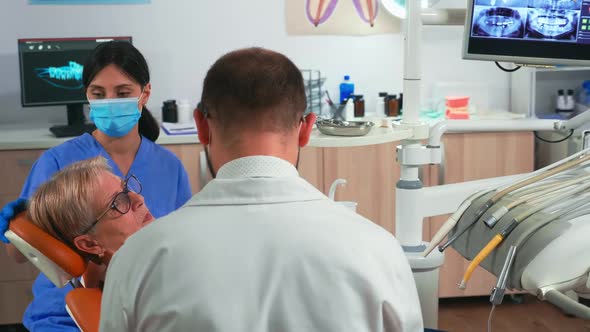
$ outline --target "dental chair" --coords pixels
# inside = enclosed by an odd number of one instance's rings
[[[75,288],[66,295],[66,309],[77,325],[81,330],[87,332],[98,331],[99,325],[101,297],[102,293],[100,289],[83,287],[78,278],[83,277],[87,269],[87,263],[79,254],[62,242],[53,237],[29,221],[24,211],[10,223],[9,230],[4,234],[17,249],[58,287],[62,288],[70,283]]]

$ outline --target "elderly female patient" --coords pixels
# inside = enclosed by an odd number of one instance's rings
[[[51,235],[65,243],[95,264],[90,264],[88,268],[94,270],[92,274],[97,280],[85,280],[86,287],[96,287],[103,278],[106,267],[114,254],[123,244],[127,238],[154,219],[140,194],[142,189],[141,185],[135,176],[131,175],[124,180],[113,174],[105,158],[97,157],[72,164],[56,174],[48,181],[39,187],[29,202],[28,213],[31,221]]]

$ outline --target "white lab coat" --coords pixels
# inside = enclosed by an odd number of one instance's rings
[[[417,292],[410,268],[399,244],[391,234],[363,217],[333,202],[299,176],[296,170],[290,163],[278,158],[257,156],[238,159],[223,166],[215,179],[181,208],[133,235],[115,255],[108,270],[101,309],[101,331],[298,331],[423,331],[423,325]]]

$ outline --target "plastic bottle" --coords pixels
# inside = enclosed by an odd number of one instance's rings
[[[346,121],[354,121],[354,102],[352,97],[345,100],[344,116]]]
[[[352,94],[354,94],[354,83],[350,80],[350,76],[349,75],[345,75],[344,77],[344,81],[339,85],[340,93],[340,102],[341,104],[345,102],[348,97]]]
[[[178,122],[181,123],[191,123],[194,121],[193,117],[193,113],[189,101],[185,99],[179,101],[178,108]]]
[[[575,100],[576,98],[576,102],[587,106],[590,106],[590,80],[585,80],[582,84],[577,90]]]

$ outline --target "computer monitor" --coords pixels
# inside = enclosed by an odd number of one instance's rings
[[[90,38],[54,38],[18,39],[18,48],[20,67],[21,99],[22,107],[30,107],[54,105],[66,105],[68,124],[64,126],[54,126],[49,129],[56,136],[75,136],[93,130],[92,126],[84,123],[83,106],[87,101],[82,82],[83,67],[91,51],[100,43],[113,40],[132,41],[132,37],[94,37]]]
[[[468,0],[463,49],[463,58],[468,59],[502,61],[520,64],[549,65],[579,65],[586,66],[590,65],[590,0]]]

